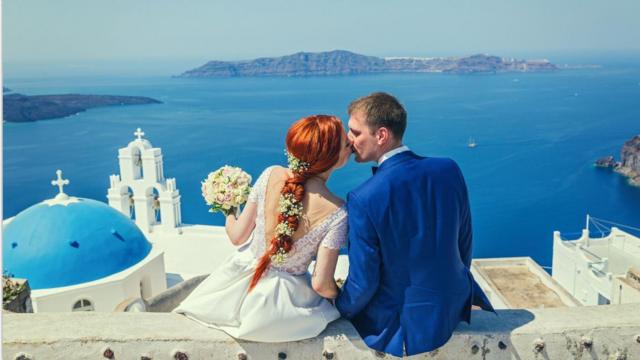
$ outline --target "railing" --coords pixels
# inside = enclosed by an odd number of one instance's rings
[[[579,249],[588,255],[596,259],[596,262],[602,262],[604,258],[603,258],[600,256],[591,251],[588,248],[582,247]]]
[[[595,275],[599,277],[603,277],[607,276],[607,273],[606,272],[595,267],[594,265],[603,264],[607,265],[606,264],[605,262],[600,262],[596,263],[589,263],[588,266],[589,268],[594,274]]]

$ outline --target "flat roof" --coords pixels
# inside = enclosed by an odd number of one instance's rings
[[[580,304],[554,280],[536,263],[530,257],[519,258],[475,259],[474,264],[476,270],[484,280],[485,286],[489,286],[491,291],[497,294],[509,308],[550,308],[576,306]]]
[[[150,233],[144,233],[155,248],[164,252],[165,270],[169,279],[169,286],[181,281],[200,275],[209,274],[215,269],[231,254],[236,250],[227,237],[224,227],[220,226],[198,225],[183,225],[180,229],[182,233],[180,234],[175,230],[165,231],[158,227]]]

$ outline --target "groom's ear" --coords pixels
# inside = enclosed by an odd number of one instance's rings
[[[391,142],[391,132],[385,127],[380,127],[376,132],[377,145],[382,145],[387,144],[390,140]]]

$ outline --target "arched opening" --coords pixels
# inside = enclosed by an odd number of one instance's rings
[[[80,299],[74,303],[72,310],[73,312],[80,311],[93,311],[95,310],[93,304],[90,300],[86,299]]]
[[[133,190],[131,187],[127,187],[127,192],[125,193],[128,198],[129,213],[129,217],[133,220],[137,219],[136,218],[135,203],[133,196]]]
[[[144,178],[143,167],[142,158],[142,154],[141,150],[137,147],[134,147],[132,151],[133,169],[133,178],[135,179],[139,179]]]
[[[160,200],[160,195],[158,190],[154,187],[151,190],[151,195],[150,193],[152,203],[152,207],[154,219],[154,223],[159,225],[162,221],[161,211]]]

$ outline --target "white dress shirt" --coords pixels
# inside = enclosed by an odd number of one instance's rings
[[[406,146],[404,145],[389,151],[382,155],[378,161],[377,164],[379,166],[385,161],[393,156],[403,152],[411,150]]]

